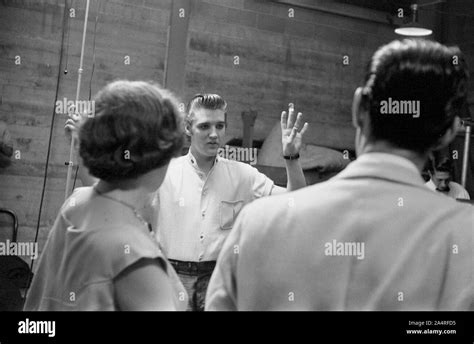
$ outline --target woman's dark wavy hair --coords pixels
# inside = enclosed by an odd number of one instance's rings
[[[429,150],[453,123],[455,117],[459,115],[467,94],[468,69],[463,55],[458,47],[448,47],[436,42],[422,39],[407,39],[400,41],[394,41],[378,49],[373,56],[368,66],[363,94],[369,109],[372,130],[371,134],[373,140],[385,140],[399,147],[423,153]],[[387,101],[389,97],[398,101],[414,100],[420,102],[420,117],[414,118],[409,115],[381,114],[381,101]]]
[[[109,182],[135,178],[152,170],[165,165],[175,156],[179,155],[184,141],[182,116],[178,109],[177,100],[170,92],[151,82],[119,80],[109,84],[99,91],[95,98],[95,115],[84,122],[79,131],[79,152],[84,164],[93,176]]]

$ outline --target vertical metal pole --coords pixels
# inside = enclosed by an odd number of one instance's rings
[[[469,154],[470,143],[471,127],[470,125],[466,125],[464,147],[463,160],[461,183],[464,188],[466,186],[467,170]]]
[[[80,94],[80,90],[82,77],[83,67],[83,61],[85,45],[85,40],[86,36],[88,19],[90,0],[86,0],[85,20],[84,23],[82,41],[80,60],[80,63],[78,71],[78,77],[76,95],[76,109],[77,111],[77,106]],[[68,166],[66,186],[65,193],[65,199],[67,199],[69,195],[73,165],[73,159],[75,147],[75,139],[74,135],[71,135],[71,141],[69,157]]]

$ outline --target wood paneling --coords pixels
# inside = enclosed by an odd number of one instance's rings
[[[392,28],[388,25],[299,8],[295,8],[295,18],[288,18],[288,6],[264,1],[243,1],[243,7],[218,4],[214,1],[196,0],[190,24],[189,47],[187,53],[186,76],[187,96],[199,91],[216,92],[225,97],[229,103],[228,110],[231,115],[228,136],[240,136],[242,128],[239,118],[242,111],[253,110],[259,111],[255,128],[255,138],[263,140],[289,102],[295,103],[298,111],[302,111],[310,125],[306,138],[306,142],[340,149],[353,148],[354,132],[351,124],[350,107],[353,90],[362,82],[365,65],[376,47],[395,38]],[[342,64],[344,55],[349,56],[349,65]],[[233,63],[237,55],[239,59],[239,65]]]
[[[0,118],[7,123],[16,150],[20,151],[21,159],[12,161],[12,166],[0,170],[0,207],[6,207],[15,211],[19,218],[19,240],[33,241],[35,236],[50,132],[53,131],[47,182],[40,224],[39,245],[41,250],[48,233],[63,202],[67,168],[64,164],[69,154],[69,142],[64,133],[65,116],[57,114],[52,129],[51,124],[59,72],[59,85],[58,100],[65,98],[74,100],[75,96],[86,1],[74,0],[75,18],[69,18],[69,40],[64,43],[62,66],[59,66],[63,25],[64,0],[48,0],[44,1],[3,1],[0,5],[0,20],[2,24],[0,35],[0,89],[1,93]],[[97,0],[91,0],[85,50],[81,92],[81,99],[88,99],[90,83],[92,95],[108,82],[120,78],[153,80],[162,83],[163,79],[167,42],[166,30],[169,24],[171,0],[149,1],[122,1],[114,0],[102,1],[99,8]],[[95,54],[95,69],[91,80],[93,56],[93,37],[98,7],[100,11],[96,29]],[[21,65],[15,65],[15,58],[18,54],[21,58]],[[126,65],[123,58],[130,55],[130,64]],[[66,61],[66,51],[68,74],[63,73]]]
[[[297,110],[303,112],[310,125],[305,142],[339,149],[353,148],[354,130],[351,124],[350,108],[354,89],[362,83],[366,64],[374,51],[381,45],[397,38],[388,24],[349,17],[323,11],[295,8],[295,18],[288,18],[288,6],[263,0],[192,0],[185,50],[184,91],[179,95],[184,102],[197,92],[219,93],[228,101],[228,139],[242,136],[241,111],[258,110],[254,139],[264,140],[289,102],[295,103]],[[11,208],[18,214],[20,222],[20,240],[34,240],[50,133],[53,129],[50,160],[39,237],[41,248],[63,200],[69,144],[63,130],[65,115],[57,115],[51,128],[59,72],[59,99],[75,97],[85,5],[86,0],[74,0],[76,18],[69,18],[67,41],[64,45],[62,66],[59,66],[63,25],[64,0],[24,1],[7,1],[1,1],[0,20],[2,27],[0,34],[0,117],[7,123],[13,139],[14,149],[21,152],[21,160],[14,160],[10,167],[0,170],[0,206]],[[91,0],[85,53],[81,97],[85,99],[108,82],[120,78],[154,80],[163,83],[168,41],[167,31],[170,24],[172,0],[109,0],[100,2]],[[469,0],[452,0],[444,7],[448,14],[444,21],[446,43],[459,44],[473,67],[474,47],[473,2]],[[95,70],[92,76],[93,36],[98,7],[100,9],[95,42]],[[474,103],[474,77],[469,88],[470,109]],[[124,56],[130,56],[130,65],[124,65]],[[68,74],[63,74],[67,53]],[[342,64],[345,54],[349,57],[349,65]],[[17,55],[21,56],[21,65],[14,64]],[[169,78],[179,77],[169,70]],[[239,65],[234,64],[235,55],[239,57]]]

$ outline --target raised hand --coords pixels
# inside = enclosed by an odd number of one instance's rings
[[[78,131],[81,124],[85,117],[72,109],[69,111],[68,118],[65,124],[65,131],[69,139],[70,139],[73,134],[76,140],[78,136]]]
[[[299,153],[302,143],[302,138],[308,127],[308,123],[304,123],[302,126],[302,113],[300,112],[295,116],[294,105],[290,102],[288,113],[285,111],[282,112],[281,117],[282,146],[284,156],[293,156]]]

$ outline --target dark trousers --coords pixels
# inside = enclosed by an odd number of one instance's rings
[[[176,271],[188,294],[189,300],[187,310],[190,311],[204,311],[205,305],[205,298],[209,282],[216,263],[215,261],[201,262],[184,262],[169,259],[170,262]]]

